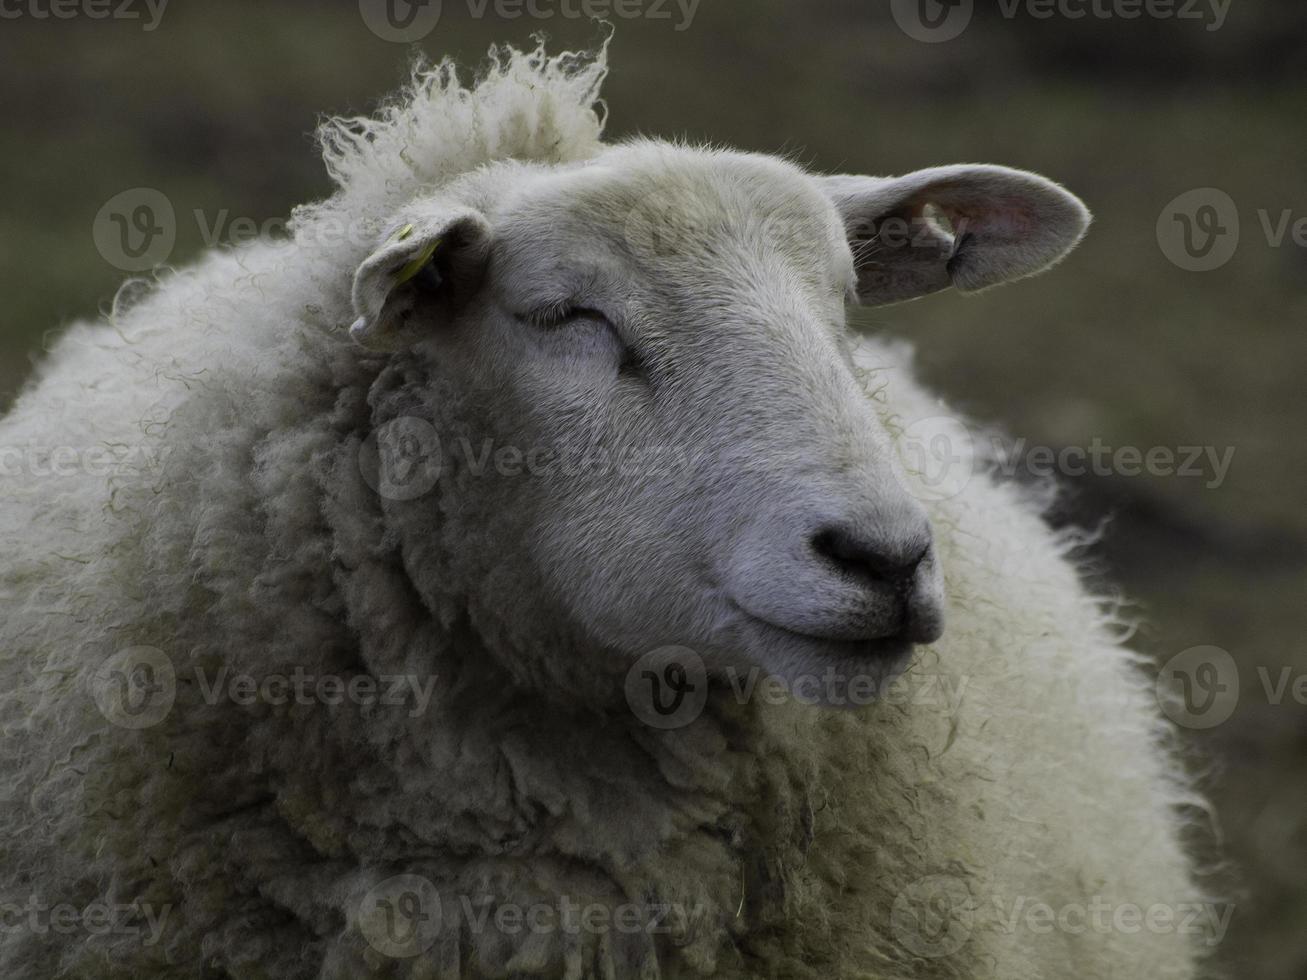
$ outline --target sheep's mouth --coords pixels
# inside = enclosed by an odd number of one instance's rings
[[[880,636],[851,636],[812,633],[793,629],[756,614],[737,602],[732,602],[733,611],[747,624],[748,632],[760,633],[777,641],[791,644],[797,649],[809,654],[824,650],[832,659],[841,660],[894,661],[907,657],[916,644],[904,629]]]
[[[789,629],[738,609],[739,616],[733,627],[737,648],[751,662],[782,681],[797,695],[801,693],[813,702],[833,706],[855,706],[881,699],[887,687],[907,669],[917,645],[908,636],[897,634],[878,638],[834,639]]]
[[[754,623],[806,650],[821,648],[828,649],[836,660],[896,661],[910,656],[915,644],[904,635],[896,633],[887,636],[850,639],[836,638],[796,631],[756,617],[750,617]]]
[[[738,623],[739,635],[753,663],[784,683],[794,698],[804,703],[837,708],[859,707],[883,699],[892,685],[909,667],[916,644],[904,635],[856,639],[834,639],[797,632],[747,614]]]

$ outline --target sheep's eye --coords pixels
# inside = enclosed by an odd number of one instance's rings
[[[524,319],[537,329],[550,330],[558,329],[571,325],[585,322],[611,326],[611,322],[602,312],[588,307],[572,305],[562,305],[542,308],[525,315]]]

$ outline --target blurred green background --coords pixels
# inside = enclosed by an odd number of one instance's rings
[[[944,293],[906,306],[860,314],[862,326],[912,340],[923,375],[959,409],[1045,447],[1234,447],[1227,478],[1119,475],[1068,479],[1057,519],[1104,526],[1094,562],[1104,581],[1119,585],[1144,623],[1135,643],[1162,662],[1196,644],[1218,645],[1236,657],[1242,688],[1237,710],[1223,725],[1185,733],[1212,797],[1230,868],[1215,880],[1238,905],[1219,959],[1231,977],[1287,980],[1307,977],[1307,705],[1268,696],[1265,681],[1307,674],[1307,452],[1302,445],[1307,414],[1307,249],[1291,237],[1273,245],[1262,225],[1307,218],[1307,4],[1273,0],[1234,0],[1219,30],[1207,0],[1193,7],[1203,19],[1096,16],[1108,0],[1080,19],[984,2],[958,38],[927,44],[900,27],[889,0],[702,0],[689,21],[676,1],[626,0],[611,49],[609,135],[681,136],[788,154],[819,169],[889,174],[949,162],[996,162],[1046,173],[1084,197],[1098,217],[1087,243],[1054,274],[973,298]],[[330,191],[309,135],[319,113],[365,112],[404,78],[414,49],[476,65],[492,41],[523,43],[543,29],[554,47],[588,45],[602,35],[595,23],[561,16],[581,0],[538,0],[554,18],[510,17],[518,5],[445,0],[438,25],[417,45],[391,44],[366,27],[359,2],[170,2],[153,30],[142,2],[141,19],[39,18],[49,1],[26,0],[0,23],[0,165],[5,201],[0,213],[0,408],[8,404],[59,325],[102,309],[124,275],[96,252],[91,225],[104,202],[129,187],[155,187],[170,197],[181,220],[172,262],[183,262],[203,246],[194,211],[267,220]],[[1242,224],[1238,250],[1213,272],[1187,272],[1166,257],[1155,230],[1173,198],[1196,188],[1219,188],[1234,200]]]

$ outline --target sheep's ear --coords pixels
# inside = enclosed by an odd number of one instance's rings
[[[959,165],[922,170],[900,177],[830,176],[820,181],[843,218],[856,263],[858,301],[871,306],[913,299],[952,286],[969,293],[1037,273],[1060,260],[1081,240],[1092,218],[1081,200],[1040,175],[995,166]]]
[[[491,238],[490,226],[478,212],[465,208],[445,208],[408,218],[359,266],[353,283],[352,300],[357,319],[350,328],[351,338],[368,349],[388,351],[400,349],[416,341],[430,324],[451,317],[456,303],[474,287],[484,269]]]

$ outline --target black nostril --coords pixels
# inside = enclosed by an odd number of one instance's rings
[[[844,527],[826,527],[812,537],[812,547],[817,554],[843,572],[862,578],[891,585],[900,590],[906,590],[911,584],[914,574],[929,550],[929,545],[914,545],[909,548],[897,547],[887,543],[874,544]]]

